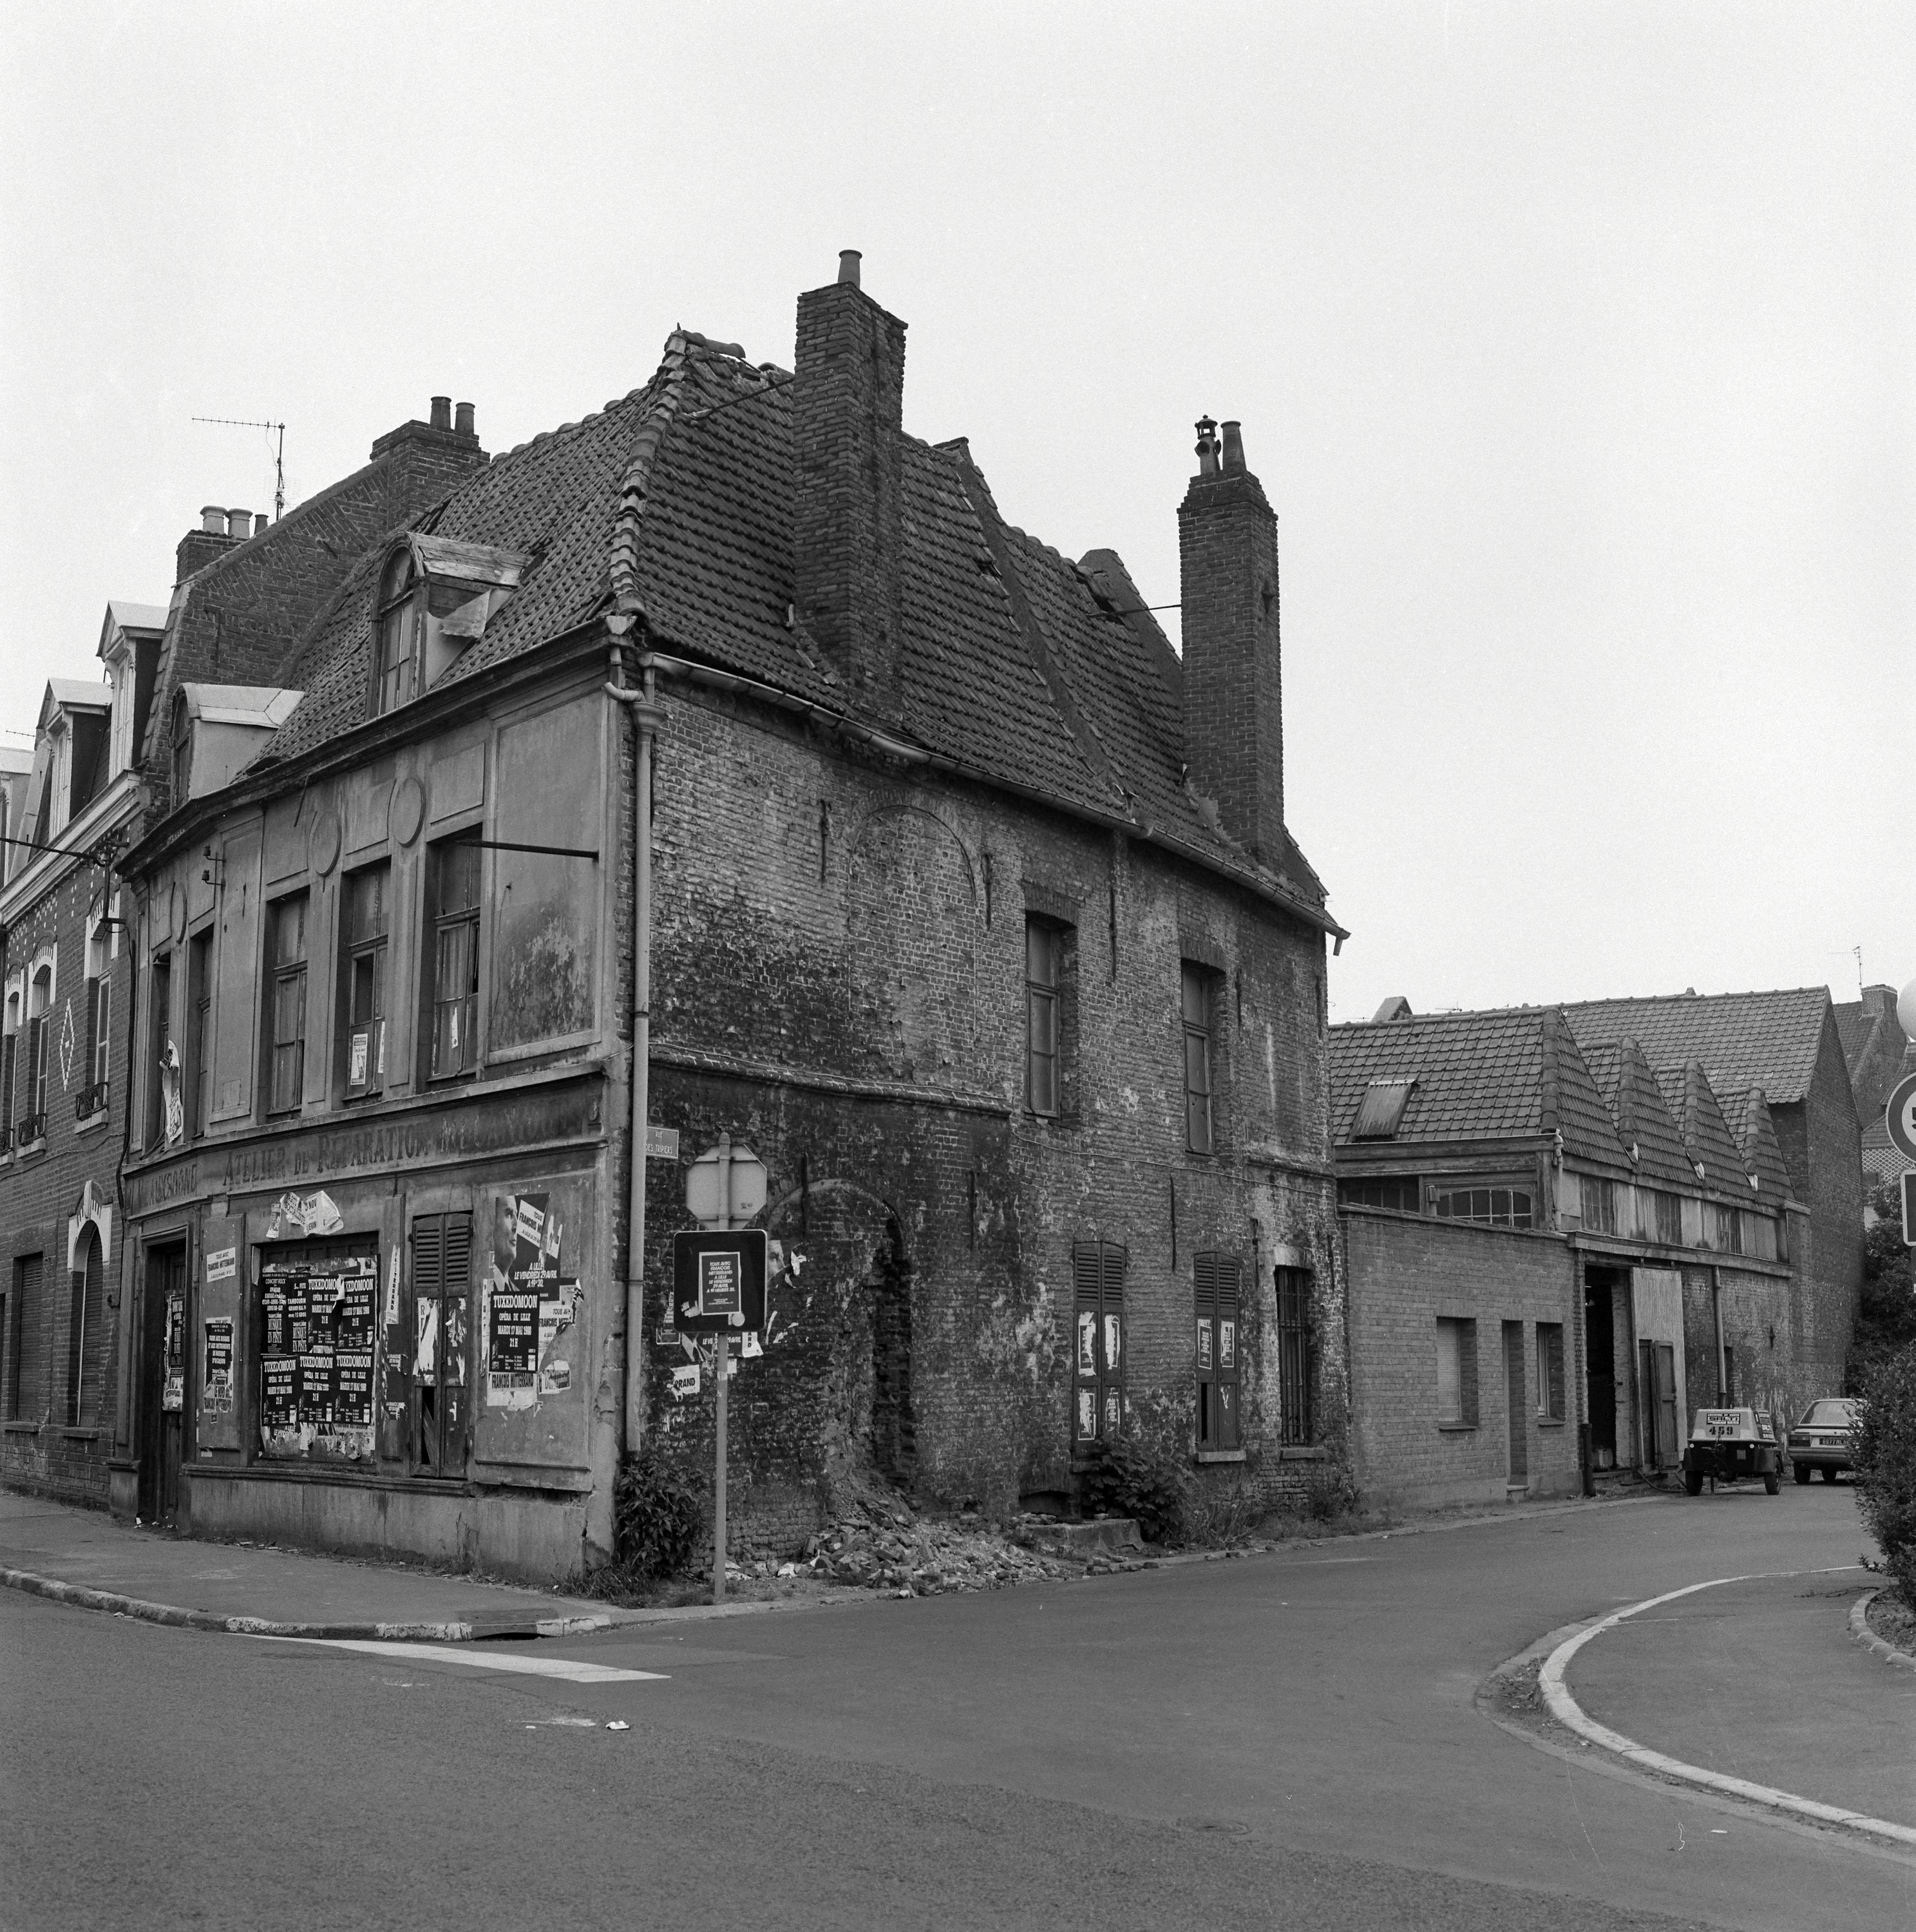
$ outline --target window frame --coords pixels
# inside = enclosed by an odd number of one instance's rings
[[[421,693],[422,593],[427,579],[409,544],[396,547],[382,567],[376,597],[370,656],[370,716],[386,716],[416,698]],[[403,631],[403,658],[394,658],[391,650],[391,638]]]
[[[47,1130],[47,1105],[50,1094],[48,1042],[55,1001],[54,962],[43,958],[29,968],[26,984],[26,1033],[25,1073],[28,1106],[18,1119],[22,1148],[43,1144]]]
[[[25,1000],[24,981],[7,986],[3,1015],[0,1015],[0,1160],[10,1157],[13,1149],[13,1130],[16,1112],[16,1074]]]
[[[1307,1268],[1280,1265],[1273,1271],[1276,1305],[1279,1391],[1279,1440],[1281,1447],[1309,1447],[1315,1441],[1314,1388],[1316,1366],[1314,1325],[1312,1318],[1312,1271]]]
[[[146,1148],[149,1153],[163,1150],[170,1144],[167,1133],[165,1082],[167,1052],[175,1046],[172,1035],[172,947],[154,953],[150,963],[148,986],[149,1033]],[[181,1100],[184,1130],[184,1094],[181,1093]]]
[[[424,922],[431,944],[421,946],[424,1024],[420,1027],[420,1052],[427,1085],[442,1085],[478,1076],[482,1063],[479,1046],[481,966],[486,888],[484,854],[470,827],[431,847],[427,873],[428,902]],[[469,983],[464,992],[446,997],[440,991],[449,947],[462,928],[470,928]],[[471,904],[449,912],[445,910],[445,891],[452,854],[471,852],[473,880]],[[439,1065],[442,1010],[463,1006],[468,1014],[459,1064],[442,1070]]]
[[[264,1034],[264,1112],[268,1120],[296,1116],[303,1108],[309,1003],[311,896],[304,888],[270,902],[266,909]],[[285,916],[296,908],[298,922],[297,956],[282,957],[282,924]],[[290,1081],[283,1084],[282,1068],[290,1068]],[[286,1030],[289,1015],[296,1021],[292,1031]]]
[[[1423,1212],[1423,1176],[1420,1174],[1399,1175],[1340,1175],[1338,1182],[1339,1206],[1354,1206],[1399,1213],[1420,1214]],[[1365,1198],[1372,1192],[1381,1196],[1395,1192],[1399,1198],[1395,1200]],[[1405,1205],[1402,1197],[1408,1192],[1411,1204]]]
[[[341,891],[339,1040],[340,1091],[348,1105],[379,1099],[385,1094],[386,1057],[391,1016],[391,952],[393,869],[389,857],[345,875]],[[377,928],[361,932],[358,925],[355,895],[367,881],[377,881]],[[355,1082],[352,1076],[356,1036],[363,1030],[367,1040],[364,1077]],[[357,1011],[362,965],[368,974],[372,1012],[361,1017]]]
[[[89,1223],[82,1237],[82,1265],[70,1270],[65,1400],[66,1426],[78,1430],[86,1424],[86,1346],[89,1334],[97,1328],[103,1292],[104,1259],[98,1227]]]
[[[181,1075],[186,1139],[198,1139],[209,1130],[212,1112],[213,1010],[215,975],[213,968],[214,927],[209,925],[187,937],[187,948],[186,1018],[190,1064],[183,1064]]]
[[[1529,1231],[1537,1226],[1534,1190],[1531,1185],[1516,1180],[1444,1180],[1433,1183],[1431,1216],[1462,1225]],[[1459,1213],[1454,1204],[1461,1199],[1468,1203],[1468,1212]],[[1483,1213],[1477,1212],[1478,1196],[1483,1197]],[[1498,1197],[1504,1197],[1501,1210]]]
[[[1215,1054],[1217,972],[1200,962],[1181,960],[1179,1009],[1182,1039],[1186,1151],[1210,1156],[1217,1152]],[[1201,1076],[1201,1084],[1194,1084],[1194,1071]]]
[[[1609,1178],[1579,1172],[1579,1215],[1583,1231],[1615,1235],[1618,1231],[1617,1183]]]
[[[1063,935],[1055,922],[1027,913],[1024,932],[1026,1035],[1025,1101],[1027,1111],[1039,1118],[1056,1120],[1062,1113],[1063,1010]],[[1048,1047],[1040,1044],[1041,1033],[1048,1030]],[[1042,1082],[1048,1076],[1048,1093],[1044,1091]]]
[[[25,1363],[28,1301],[37,1299],[43,1277],[43,1254],[15,1256],[13,1261],[11,1289],[8,1299],[4,1364],[0,1364],[0,1417],[8,1421],[24,1420]]]
[[[1537,1383],[1537,1420],[1542,1424],[1563,1424],[1567,1419],[1567,1405],[1564,1324],[1540,1321],[1535,1324]]]

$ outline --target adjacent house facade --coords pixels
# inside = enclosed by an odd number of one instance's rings
[[[1916,1071],[1916,1042],[1909,1040],[1894,988],[1879,983],[1863,988],[1858,1001],[1836,1004],[1834,1012],[1851,1081],[1859,1124],[1866,1188],[1873,1189],[1894,1179],[1913,1164],[1891,1142],[1885,1117],[1889,1094],[1906,1074]]]
[[[1180,661],[1114,554],[1069,560],[1005,521],[965,443],[925,444],[903,429],[904,326],[863,292],[855,259],[802,299],[792,370],[681,331],[643,388],[451,482],[435,505],[359,551],[314,614],[242,659],[180,652],[161,677],[167,789],[132,850],[136,1071],[124,1187],[136,1340],[130,1413],[143,1504],[202,1531],[423,1554],[550,1577],[606,1556],[620,1459],[650,1452],[700,1484],[711,1469],[709,1372],[672,1322],[672,1236],[688,1226],[684,1166],[724,1132],[764,1162],[774,1276],[763,1346],[739,1364],[732,1412],[733,1518],[742,1540],[789,1547],[847,1493],[888,1483],[953,1502],[1069,1501],[1084,1459],[1120,1431],[1266,1500],[1348,1460],[1342,1287],[1328,1137],[1325,892],[1284,827],[1276,519],[1232,424],[1200,424],[1198,470],[1180,508],[1185,650]]]
[[[1428,1502],[1561,1492],[1612,1471],[1659,1472],[1675,1466],[1695,1408],[1732,1400],[1780,1418],[1839,1387],[1859,1274],[1845,1274],[1844,1216],[1859,1173],[1853,1116],[1846,1123],[1828,1080],[1835,1037],[1827,992],[1414,1016],[1400,999],[1371,1022],[1332,1029],[1333,1129],[1345,1226],[1360,1476],[1369,1492]]]
[[[5,844],[0,848],[0,1225],[7,1237],[0,1289],[0,1482],[101,1506],[109,1497],[118,1352],[114,1343],[124,1231],[117,1213],[133,982],[122,896],[114,868],[139,807],[135,753],[150,703],[164,610],[117,601],[108,605],[98,648],[103,682],[55,680],[47,686],[26,768],[5,781]]]

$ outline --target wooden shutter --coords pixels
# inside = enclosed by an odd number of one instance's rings
[[[1114,1438],[1122,1432],[1124,1358],[1127,1351],[1123,1296],[1126,1251],[1116,1244],[1096,1241],[1073,1244],[1074,1302],[1072,1439],[1075,1445]]]
[[[1240,1393],[1241,1383],[1242,1329],[1240,1312],[1240,1264],[1234,1256],[1219,1256],[1214,1258],[1216,1338],[1216,1447],[1229,1450],[1240,1447]]]
[[[413,1221],[412,1370],[412,1412],[413,1460],[423,1472],[448,1477],[463,1474],[469,1448],[470,1406],[467,1369],[472,1216],[464,1213],[418,1216]]]
[[[1217,1346],[1216,1318],[1216,1257],[1213,1252],[1203,1252],[1195,1256],[1193,1267],[1198,1448],[1203,1449],[1215,1447],[1217,1430],[1216,1387]]]

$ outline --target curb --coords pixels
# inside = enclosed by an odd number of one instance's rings
[[[329,1623],[278,1621],[243,1616],[228,1616],[148,1601],[120,1593],[68,1583],[19,1570],[0,1569],[0,1585],[58,1602],[126,1616],[171,1628],[248,1636],[388,1641],[469,1642],[511,1636],[559,1637],[581,1635],[611,1627],[619,1620],[607,1614],[538,1618],[514,1617],[409,1623]]]
[[[1849,1618],[1852,1635],[1870,1651],[1889,1664],[1916,1669],[1916,1657],[1900,1650],[1871,1630],[1867,1624],[1867,1606],[1881,1592],[1880,1587],[1865,1592],[1852,1606]]]
[[[1558,1645],[1543,1666],[1538,1683],[1553,1716],[1576,1734],[1638,1767],[1686,1784],[1757,1804],[1763,1807],[1903,1846],[1916,1847],[1916,1829],[1684,1762],[1649,1748],[1591,1720],[1577,1703],[1564,1682],[1564,1672],[1576,1653],[1590,1641],[1633,1616],[1709,1588],[1774,1576],[1838,1574],[1834,1570],[1764,1574],[1714,1579],[1660,1594],[1604,1616]],[[1854,1629],[1860,1605],[1851,1612]]]

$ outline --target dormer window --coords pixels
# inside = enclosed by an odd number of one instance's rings
[[[487,620],[517,586],[528,559],[511,552],[416,533],[394,550],[381,576],[376,613],[373,708],[375,716],[392,711],[433,686],[483,634]]]
[[[186,693],[182,690],[175,694],[172,708],[171,757],[172,802],[175,807],[184,802],[189,796],[192,731],[191,712]]]

